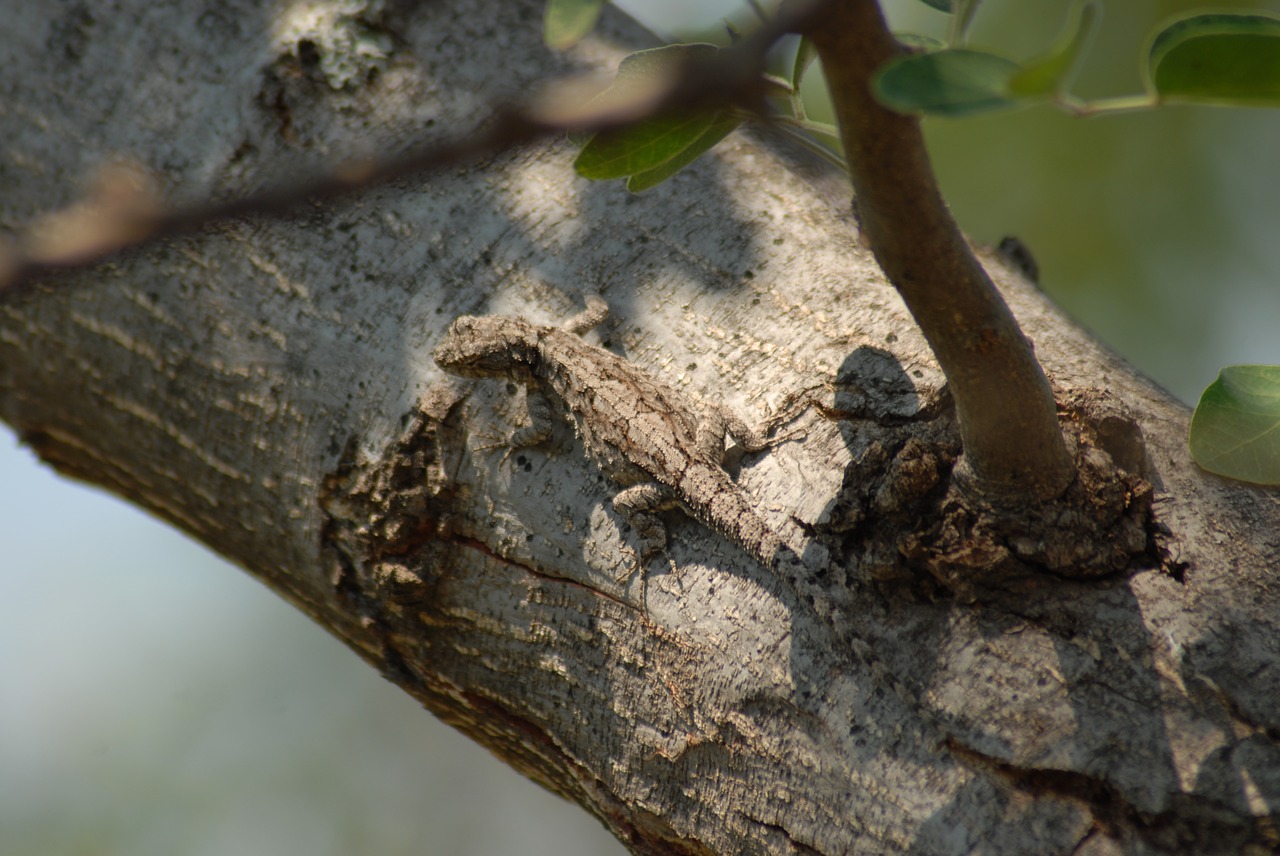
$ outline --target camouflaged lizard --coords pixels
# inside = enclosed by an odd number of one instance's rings
[[[758,451],[772,444],[738,417],[718,407],[704,409],[623,358],[583,340],[580,335],[601,323],[609,311],[603,299],[590,297],[584,310],[557,327],[539,325],[513,316],[465,316],[455,319],[433,354],[438,365],[450,373],[469,378],[505,378],[526,385],[530,425],[511,434],[513,448],[538,444],[550,434],[552,409],[560,411],[575,427],[587,454],[609,478],[625,488],[612,500],[615,508],[630,520],[642,540],[641,557],[647,559],[666,544],[666,534],[654,512],[678,505],[776,571],[782,561],[799,567],[798,557],[756,511],[748,497],[723,468],[726,433],[747,451]]]

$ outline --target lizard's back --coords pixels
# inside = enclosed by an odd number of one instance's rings
[[[673,487],[675,479],[663,475],[683,473],[697,458],[698,407],[684,396],[613,353],[583,341],[578,335],[555,328],[544,328],[540,343],[541,379],[571,419],[588,455],[610,475],[624,485],[656,480]]]

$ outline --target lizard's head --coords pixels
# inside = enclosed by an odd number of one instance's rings
[[[528,342],[529,324],[520,319],[506,316],[462,316],[453,321],[433,354],[435,362],[447,372],[465,377],[478,378],[508,376],[519,371],[526,361],[526,354],[533,343]]]

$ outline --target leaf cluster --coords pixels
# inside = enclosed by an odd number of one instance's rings
[[[882,66],[873,82],[878,100],[898,112],[954,117],[1048,103],[1080,115],[1149,108],[1176,103],[1227,106],[1280,106],[1280,19],[1263,15],[1210,13],[1192,14],[1169,21],[1150,36],[1144,54],[1143,73],[1147,88],[1145,93],[1091,102],[1074,97],[1069,88],[1101,16],[1101,2],[1077,3],[1057,41],[1043,53],[1023,62],[960,44],[946,44],[912,41],[917,50]],[[950,6],[946,0],[921,0],[938,9]]]

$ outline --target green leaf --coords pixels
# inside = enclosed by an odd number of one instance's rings
[[[1018,64],[994,54],[964,49],[949,49],[921,55],[908,55],[891,60],[879,69],[873,81],[873,92],[880,102],[891,109],[902,113],[919,112],[944,116],[959,116],[1017,106],[1019,102],[1008,95],[1008,82],[1021,69]]]
[[[663,165],[691,146],[711,128],[716,119],[712,113],[686,114],[657,116],[616,131],[596,135],[581,150],[574,164],[577,174],[589,179],[602,180],[626,177],[651,170]]]
[[[1280,366],[1242,365],[1222,369],[1217,380],[1204,391],[1192,417],[1189,442],[1192,457],[1202,468],[1217,474],[1240,480],[1269,485],[1280,484]]]
[[[594,28],[605,0],[547,0],[544,15],[543,27],[545,43],[553,49],[561,50],[570,47],[590,32]]]
[[[720,50],[714,45],[703,43],[689,43],[687,44],[674,44],[635,52],[624,58],[619,65],[615,85],[625,84],[629,81],[646,80],[656,75],[670,74],[681,63],[693,58],[711,58]]]
[[[1147,75],[1161,102],[1188,102],[1235,106],[1280,106],[1280,19],[1271,16],[1230,14],[1199,14],[1182,19],[1165,27],[1155,38],[1148,53]]]
[[[723,139],[741,123],[740,118],[724,113],[714,119],[710,126],[699,136],[693,140],[682,150],[658,167],[631,175],[627,183],[627,190],[637,193],[648,189],[666,180],[687,166]]]
[[[574,164],[579,175],[592,180],[628,178],[628,188],[638,192],[660,183],[686,166],[726,136],[740,121],[723,111],[711,111],[700,113],[668,113],[643,119],[627,127],[594,136],[584,144]],[[632,87],[648,86],[692,58],[714,54],[719,49],[707,44],[670,45],[635,53],[622,60],[614,84],[600,98],[617,97]]]
[[[926,5],[943,12],[950,13],[953,8],[953,4],[952,0],[920,0]]]
[[[591,103],[612,101],[624,105],[638,96],[642,102],[662,91],[685,65],[698,61],[713,61],[720,49],[713,45],[704,43],[674,44],[635,52],[623,58],[620,63],[613,82],[602,92],[591,99]]]
[[[1009,80],[1009,94],[1015,97],[1028,97],[1045,96],[1065,91],[1069,85],[1072,70],[1089,42],[1099,13],[1099,5],[1096,1],[1074,6],[1068,25],[1050,50],[1041,57],[1023,64],[1023,68]]]

